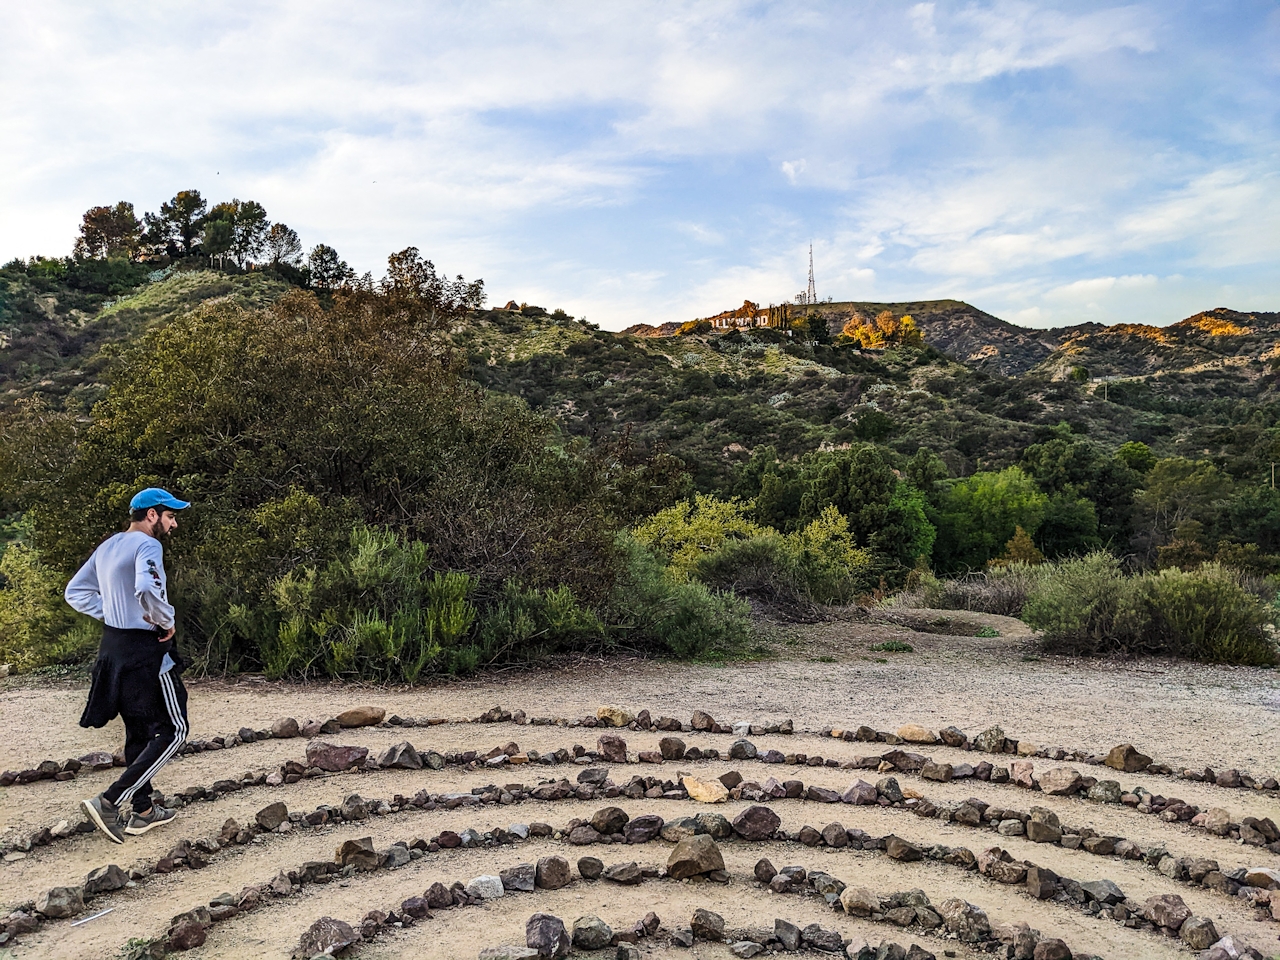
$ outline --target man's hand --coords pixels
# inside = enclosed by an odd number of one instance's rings
[[[175,633],[175,627],[171,627],[158,636],[158,642],[163,643],[171,639]]]

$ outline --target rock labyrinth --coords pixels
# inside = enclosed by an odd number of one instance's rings
[[[1274,940],[1280,900],[1273,822],[1265,817],[1206,817],[1197,836],[1186,831],[1202,812],[1135,787],[1097,790],[1101,781],[1012,759],[1004,786],[996,763],[954,764],[899,749],[841,759],[759,748],[754,741],[784,732],[791,724],[720,724],[701,711],[685,724],[602,707],[593,723],[524,723],[531,727],[605,727],[593,746],[438,750],[402,741],[378,749],[341,742],[345,731],[443,725],[387,722],[376,707],[355,721],[314,723],[304,757],[272,769],[178,791],[174,798],[199,821],[207,822],[229,803],[262,797],[252,815],[230,816],[206,836],[169,833],[165,854],[122,868],[112,863],[38,892],[10,912],[0,938],[37,951],[72,932],[72,919],[136,905],[152,887],[210,890],[235,863],[259,871],[246,882],[159,916],[149,934],[169,949],[214,954],[259,916],[284,915],[291,943],[272,942],[277,955],[309,956],[338,945],[353,952],[418,943],[468,929],[467,908],[519,918],[526,936],[517,943],[451,941],[455,955],[530,956],[607,947],[622,957],[679,951],[696,940],[723,942],[735,957],[806,948],[861,957],[967,956],[979,952],[1034,958],[1082,956],[1248,955],[1227,933]],[[1141,811],[1169,843],[1140,841],[1068,823],[1052,809],[1010,810],[1003,800],[931,798],[898,779],[934,788],[967,780],[980,793],[1032,789],[1084,817],[1103,805],[1125,817]],[[602,918],[554,897],[569,887],[596,899],[650,886],[675,908]],[[292,792],[325,786],[333,776],[361,776],[406,787],[388,800],[365,800],[344,786],[310,812],[294,807]],[[824,729],[838,753],[847,742],[930,743],[917,729],[872,737]],[[391,899],[378,896],[379,879],[429,873],[435,878]],[[27,849],[55,859],[80,831],[65,827]],[[344,919],[323,907],[336,886],[359,895]],[[1177,850],[1182,839],[1219,844],[1224,862]],[[705,739],[728,733],[726,747],[687,745],[680,736],[664,736],[639,750],[636,742],[678,732]],[[527,783],[475,785],[476,777],[519,770]],[[806,768],[808,781],[770,776],[780,765]],[[499,825],[526,804],[541,816]],[[278,740],[308,725],[278,720]],[[933,734],[939,749],[950,747],[959,730]],[[519,720],[497,707],[488,722]],[[1257,863],[1230,865],[1247,848]],[[582,767],[566,778],[543,768]],[[966,831],[973,849],[950,841]],[[849,777],[870,769],[875,783]],[[946,827],[943,844],[928,823]]]

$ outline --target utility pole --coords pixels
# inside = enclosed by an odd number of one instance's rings
[[[812,244],[810,244],[809,255],[809,260],[808,283],[806,295],[806,302],[809,304],[816,304],[817,300],[815,280],[813,266],[813,251]]]
[[[1271,488],[1274,492],[1275,488],[1275,471],[1276,463],[1272,461],[1271,466]]]

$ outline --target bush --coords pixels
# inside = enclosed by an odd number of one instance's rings
[[[91,655],[96,648],[100,633],[93,621],[76,613],[63,602],[64,577],[43,563],[35,549],[20,542],[10,544],[0,556],[0,662],[8,663],[17,671],[25,671],[41,667],[83,659]]]
[[[662,560],[631,535],[623,534],[618,542],[625,561],[609,607],[609,621],[618,635],[626,639],[630,646],[681,658],[704,659],[721,659],[737,652],[751,637],[748,604],[729,593],[711,590],[702,583],[676,579],[663,564]]]
[[[957,579],[940,579],[929,573],[921,574],[918,584],[895,597],[893,602],[896,606],[962,610],[1016,617],[1021,615],[1027,599],[1041,578],[1044,567],[1022,561],[1014,561],[991,567],[986,571]]]
[[[694,579],[707,585],[781,605],[847,603],[868,587],[872,564],[869,552],[857,547],[846,519],[834,506],[826,506],[816,518],[794,533],[785,535],[747,519],[754,504],[736,500],[725,501],[699,494],[693,504],[681,503],[656,514],[636,529],[635,538],[667,561],[671,576],[678,580]]]
[[[1043,644],[1049,651],[1091,654],[1133,654],[1142,651],[1147,616],[1134,580],[1124,577],[1118,559],[1100,550],[1080,558],[1040,566],[1044,573],[1023,609],[1022,618],[1027,624],[1044,632]]]
[[[1271,624],[1270,611],[1257,597],[1247,592],[1232,572],[1215,563],[1208,563],[1192,571],[1168,569],[1144,576],[1141,581],[1141,596],[1149,611],[1146,635],[1149,646],[1160,652],[1211,662],[1251,665],[1269,665],[1277,662],[1277,648],[1268,635]]]

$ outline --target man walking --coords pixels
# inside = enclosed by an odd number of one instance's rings
[[[64,597],[74,609],[104,622],[103,634],[81,726],[102,728],[119,714],[126,725],[125,770],[113,784],[96,797],[82,801],[82,808],[96,826],[115,843],[124,843],[124,834],[140,835],[175,818],[175,812],[151,801],[151,780],[179,751],[188,734],[187,695],[179,675],[183,664],[175,649],[175,610],[168,601],[161,541],[179,525],[176,512],[191,505],[160,488],[147,488],[132,498],[130,527],[101,544],[68,584]],[[129,804],[133,811],[126,824],[123,811]]]

